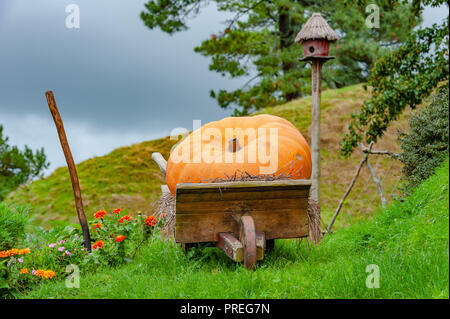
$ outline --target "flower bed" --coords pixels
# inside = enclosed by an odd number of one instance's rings
[[[92,246],[92,251],[87,251],[84,247],[80,229],[71,226],[54,228],[48,231],[38,227],[36,232],[27,235],[25,242],[26,248],[0,251],[0,296],[6,291],[10,293],[20,292],[44,280],[64,279],[71,273],[66,273],[66,266],[75,265],[82,271],[94,271],[99,265],[107,265],[114,266],[124,262],[132,260],[143,243],[147,241],[155,230],[159,226],[157,218],[153,216],[144,216],[139,213],[135,216],[123,213],[122,209],[118,208],[109,213],[104,210],[96,212],[93,219],[89,221]]]

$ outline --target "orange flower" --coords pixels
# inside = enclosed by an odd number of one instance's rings
[[[112,213],[117,214],[121,212],[121,208],[116,208],[116,209],[112,211]]]
[[[21,249],[19,250],[19,254],[22,255],[30,253],[30,250],[27,248],[23,249]]]
[[[156,217],[152,215],[153,216],[148,216],[144,221],[147,226],[152,227],[156,225],[157,219]]]
[[[94,227],[92,228],[96,228],[101,229],[102,228],[102,224],[99,222],[98,222],[92,226]]]
[[[50,279],[54,277],[55,275],[55,273],[51,270],[48,270],[44,271],[44,272],[42,276],[43,278]]]
[[[46,270],[41,269],[37,269],[39,270],[36,270],[35,275],[41,277],[42,277],[45,271]]]
[[[21,274],[28,274],[28,269],[26,268],[22,269],[20,271]]]
[[[100,240],[100,241],[95,242],[92,247],[94,250],[98,248],[103,248],[104,244],[104,242]]]
[[[54,271],[50,270],[39,269],[34,272],[34,275],[42,278],[49,279],[53,278],[56,275]]]
[[[4,251],[0,251],[0,258],[4,258],[17,255],[22,255],[30,253],[30,251],[27,247],[26,249],[13,249]]]
[[[120,242],[124,240],[126,237],[122,235],[118,235],[115,239],[116,242]]]
[[[9,250],[9,252],[10,256],[14,256],[19,254],[20,252],[20,250],[18,249],[13,249]]]
[[[102,219],[106,216],[107,212],[104,210],[100,210],[102,211],[98,211],[94,214],[94,218],[97,219]]]
[[[126,215],[124,216],[119,219],[119,223],[120,223],[122,224],[124,220],[129,221],[130,221],[131,217],[130,215]]]

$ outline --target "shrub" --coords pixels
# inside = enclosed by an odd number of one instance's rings
[[[4,250],[13,248],[16,245],[25,237],[25,228],[29,221],[29,216],[27,208],[23,206],[19,206],[11,207],[4,203],[0,203],[0,250]]]
[[[446,159],[449,153],[449,89],[447,84],[439,88],[428,106],[412,115],[409,121],[409,132],[401,134],[399,138],[400,144],[402,150],[400,158],[404,164],[403,171],[405,175],[407,182],[405,186],[405,190],[408,194],[411,189],[419,185],[434,173],[435,169]]]

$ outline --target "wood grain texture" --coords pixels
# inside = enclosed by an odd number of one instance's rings
[[[238,262],[242,262],[243,260],[244,248],[241,242],[236,238],[232,235],[228,233],[219,233],[218,238],[217,246],[229,257],[235,261]]]
[[[263,260],[266,247],[265,233],[263,232],[256,232],[256,238],[257,256],[257,260]]]
[[[241,217],[239,225],[240,230],[239,235],[239,239],[242,244],[244,248],[244,267],[247,269],[255,269],[257,261],[256,235],[254,222],[252,216],[246,215]]]
[[[311,66],[312,72],[312,104],[311,137],[311,147],[312,169],[311,178],[312,182],[311,193],[311,198],[316,201],[320,202],[320,136],[320,114],[321,92],[321,76],[322,62],[318,59],[314,59]]]
[[[199,184],[177,184],[176,211],[176,242],[218,242],[218,233],[227,232],[237,237],[239,233],[238,222],[243,215],[248,215],[253,218],[256,231],[265,233],[265,240],[280,238],[296,238],[308,236],[308,222],[307,213],[309,189],[312,182],[303,180],[288,181],[252,182],[244,182]]]

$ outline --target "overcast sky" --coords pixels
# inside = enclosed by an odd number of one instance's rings
[[[93,156],[103,155],[120,146],[127,145],[168,135],[176,127],[192,128],[192,119],[200,119],[204,123],[228,116],[232,110],[222,110],[209,95],[209,89],[231,89],[239,87],[246,79],[230,80],[208,70],[208,59],[194,52],[193,48],[213,33],[224,28],[221,23],[228,16],[218,12],[212,4],[206,7],[198,17],[190,22],[190,30],[172,36],[145,27],[139,16],[146,0],[0,0],[0,122],[12,143],[22,146],[26,144],[33,148],[44,146],[51,164],[47,174],[65,163],[64,158],[44,94],[48,90],[53,90],[62,116],[75,161],[79,162]],[[66,6],[72,3],[78,4],[80,9],[80,29],[66,29]],[[426,9],[424,25],[429,25],[442,19],[448,15],[448,9],[444,8]]]

